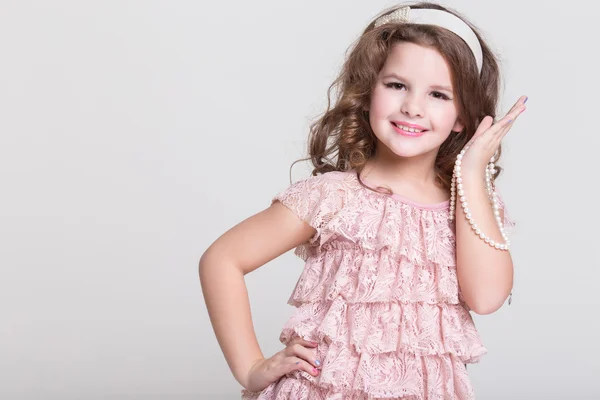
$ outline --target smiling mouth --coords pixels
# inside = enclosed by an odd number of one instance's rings
[[[407,126],[396,124],[395,122],[391,122],[394,127],[401,133],[406,134],[411,136],[415,136],[420,135],[427,131],[428,130],[423,130],[406,127]]]

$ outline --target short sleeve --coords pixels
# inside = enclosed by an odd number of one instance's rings
[[[315,235],[305,244],[297,248],[296,254],[306,260],[313,248],[321,245],[335,235],[335,224],[336,218],[346,203],[346,186],[343,180],[327,173],[321,175],[313,176],[297,182],[278,194],[272,199],[272,203],[278,201],[293,212],[296,216],[317,230]]]

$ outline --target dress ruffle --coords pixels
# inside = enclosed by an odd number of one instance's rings
[[[307,303],[300,306],[294,316],[290,318],[284,326],[280,339],[284,345],[297,336],[320,343],[328,343],[337,342],[346,344],[354,353],[378,354],[407,352],[421,356],[452,354],[465,363],[477,363],[481,356],[487,352],[480,339],[469,313],[459,305],[442,303],[434,305],[423,303],[401,303],[397,302],[348,304],[339,298],[330,303]]]
[[[420,209],[384,194],[373,192],[359,185],[355,177],[350,176],[345,179],[332,180],[326,186],[312,182],[313,189],[299,187],[295,190],[282,193],[274,199],[291,209],[303,220],[316,229],[316,233],[308,243],[298,246],[295,253],[305,261],[310,257],[328,248],[323,246],[330,242],[342,242],[353,243],[365,251],[378,251],[382,249],[389,249],[393,256],[403,255],[412,262],[419,264],[430,262],[445,265],[455,265],[454,253],[455,243],[453,224],[448,221],[448,209]],[[309,194],[304,194],[303,202],[298,200],[302,190],[308,190]],[[307,181],[301,181],[295,185],[307,185]]]
[[[391,301],[459,304],[463,301],[459,292],[456,268],[454,262],[442,265],[430,261],[419,264],[409,260],[406,256],[387,247],[377,250],[366,251],[353,243],[341,242],[333,242],[323,245],[323,250],[308,260],[289,300],[289,304],[296,306],[308,302],[316,302],[331,301],[339,297],[350,303]]]

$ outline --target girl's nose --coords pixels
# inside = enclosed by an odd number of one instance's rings
[[[420,100],[415,97],[417,96],[411,95],[406,95],[401,107],[401,111],[405,114],[412,117],[423,117],[423,106]]]

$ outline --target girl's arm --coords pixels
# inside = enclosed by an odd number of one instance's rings
[[[457,271],[459,283],[463,297],[469,308],[478,314],[490,314],[500,308],[510,293],[513,285],[513,265],[511,256],[509,251],[498,250],[485,243],[472,229],[465,216],[463,209],[458,205],[456,213]],[[483,174],[471,174],[463,173],[463,183],[469,195],[468,199],[470,211],[477,224],[486,235],[498,243],[505,243],[497,225],[485,186],[485,180]],[[500,216],[504,222],[503,210]]]
[[[221,349],[234,376],[239,383],[246,388],[248,373],[254,363],[264,358],[259,346],[253,327],[247,290],[244,279],[244,275],[256,269],[284,253],[309,240],[317,232],[311,226],[297,217],[294,213],[279,202],[275,202],[267,209],[243,221],[219,237],[202,255],[199,265],[199,272],[202,289],[211,322]]]

